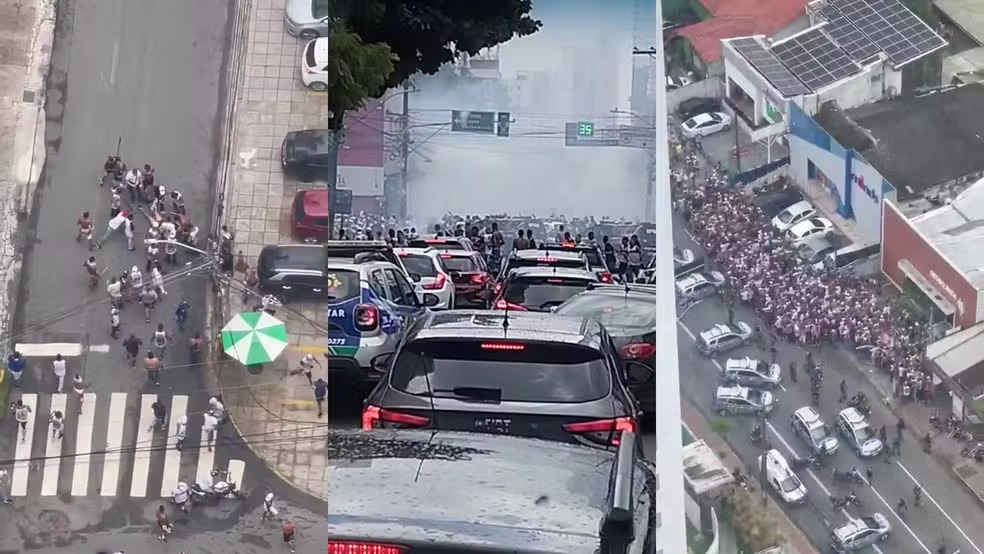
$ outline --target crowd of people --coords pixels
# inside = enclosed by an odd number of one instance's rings
[[[727,290],[733,299],[739,299],[755,308],[763,317],[775,335],[804,346],[837,343],[856,349],[871,351],[873,360],[899,381],[903,375],[915,376],[921,372],[922,351],[927,338],[925,328],[912,319],[909,313],[881,296],[878,282],[845,272],[816,267],[803,261],[740,187],[732,186],[716,168],[702,172],[694,146],[680,145],[675,153],[680,169],[674,173],[675,206],[680,211],[696,239],[706,251],[709,262],[727,277]],[[776,186],[786,186],[781,180]]]

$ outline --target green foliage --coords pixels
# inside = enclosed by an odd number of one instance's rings
[[[394,68],[395,57],[387,45],[379,43],[364,43],[361,37],[351,31],[341,22],[335,22],[329,32],[328,95],[328,102],[330,114],[329,128],[336,130],[341,129],[343,116],[347,112],[361,108],[368,97],[379,97],[386,89],[386,83]]]
[[[735,490],[733,494],[722,498],[722,515],[728,522],[733,530],[740,551],[747,552],[757,552],[780,545],[782,538],[775,523],[768,512],[750,493],[740,490]]]
[[[717,434],[722,436],[726,434],[730,429],[730,423],[726,419],[722,418],[715,418],[709,421],[709,426],[712,431]]]
[[[534,34],[542,24],[530,16],[533,0],[487,0],[473,1],[451,0],[334,0],[332,6],[337,17],[344,20],[350,29],[368,43],[385,43],[397,57],[394,71],[389,75],[384,88],[391,88],[400,84],[416,73],[433,74],[445,64],[454,60],[458,53],[476,54],[483,49],[499,45],[514,37]]]

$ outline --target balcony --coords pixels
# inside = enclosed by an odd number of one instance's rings
[[[730,98],[725,97],[723,105],[723,109],[730,114],[740,127],[750,138],[755,143],[781,134],[786,131],[786,123],[783,119],[775,123],[770,123],[764,119],[754,122],[754,116],[748,115],[756,113],[754,103],[750,100]]]

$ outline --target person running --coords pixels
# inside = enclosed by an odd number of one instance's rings
[[[110,334],[112,339],[117,340],[119,335],[121,322],[120,317],[120,311],[118,307],[112,306],[110,314],[110,323],[111,327]]]
[[[19,382],[24,370],[26,363],[20,352],[16,351],[7,357],[7,370],[11,377],[15,388],[19,388]]]
[[[60,393],[62,392],[65,378],[67,373],[67,365],[66,361],[61,354],[56,354],[55,360],[53,362],[53,371],[57,384],[55,392]]]
[[[10,409],[14,412],[15,420],[19,426],[21,431],[21,442],[26,442],[27,424],[32,410],[30,406],[25,405],[20,398],[16,402],[12,403]]]
[[[134,368],[138,356],[142,345],[142,340],[137,337],[133,332],[125,339],[122,344],[126,352],[126,357],[127,363],[130,368]]]
[[[296,525],[289,520],[285,520],[282,525],[282,530],[284,543],[287,544],[290,551],[292,553],[296,552],[295,547]]]
[[[145,369],[149,380],[153,382],[155,386],[160,386],[160,374],[161,364],[160,360],[155,357],[153,351],[148,351],[144,360]]]
[[[73,392],[78,400],[78,414],[82,414],[84,401],[84,394],[87,387],[83,380],[82,376],[78,373],[76,373],[73,378]]]
[[[92,220],[88,211],[84,211],[77,221],[78,233],[76,240],[76,242],[81,242],[83,238],[87,241],[88,246],[90,250],[93,248],[93,233],[94,225]]]
[[[159,539],[162,543],[167,541],[167,536],[171,533],[173,529],[167,517],[164,505],[159,505],[156,515],[156,520],[159,533]]]
[[[140,294],[140,301],[144,308],[145,312],[145,319],[146,323],[151,323],[151,316],[156,306],[159,296],[153,288],[145,286]]]
[[[265,497],[263,503],[263,512],[261,516],[261,521],[265,521],[273,518],[277,516],[278,512],[274,504],[274,496],[272,492],[269,492]]]
[[[184,326],[190,310],[190,304],[185,301],[181,301],[176,308],[174,315],[175,321],[179,331],[183,333],[185,329]]]
[[[49,422],[51,433],[51,440],[64,438],[64,417],[61,411],[56,410],[50,415]]]
[[[151,431],[158,430],[167,430],[166,418],[167,416],[167,409],[163,402],[157,399],[152,405],[152,410],[155,420],[150,429]]]
[[[158,323],[156,331],[153,334],[151,341],[156,352],[156,356],[159,360],[163,361],[168,343],[170,342],[170,338],[166,332],[162,323]]]
[[[318,412],[317,417],[322,417],[323,413],[323,408],[326,398],[328,389],[328,385],[320,376],[312,385],[314,392],[315,399]]]
[[[151,271],[151,283],[160,297],[166,296],[167,292],[164,287],[164,278],[159,265],[155,264]]]
[[[322,367],[313,354],[306,354],[300,361],[300,368],[296,370],[291,371],[292,375],[302,374],[307,378],[310,387],[314,385],[313,374],[313,370],[316,364],[320,368]]]

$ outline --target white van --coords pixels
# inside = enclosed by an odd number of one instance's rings
[[[788,504],[800,504],[806,501],[808,492],[806,487],[790,467],[782,454],[778,450],[772,449],[765,453],[765,469],[768,482],[779,497]],[[763,461],[760,455],[759,464]]]
[[[863,246],[861,245],[853,244],[826,255],[823,261],[823,266],[828,269],[833,270],[847,270],[856,271],[860,274],[866,275],[870,272],[862,268],[862,266],[868,266],[867,262],[875,260],[880,252],[880,244],[875,244]],[[878,270],[876,267],[876,274]]]

